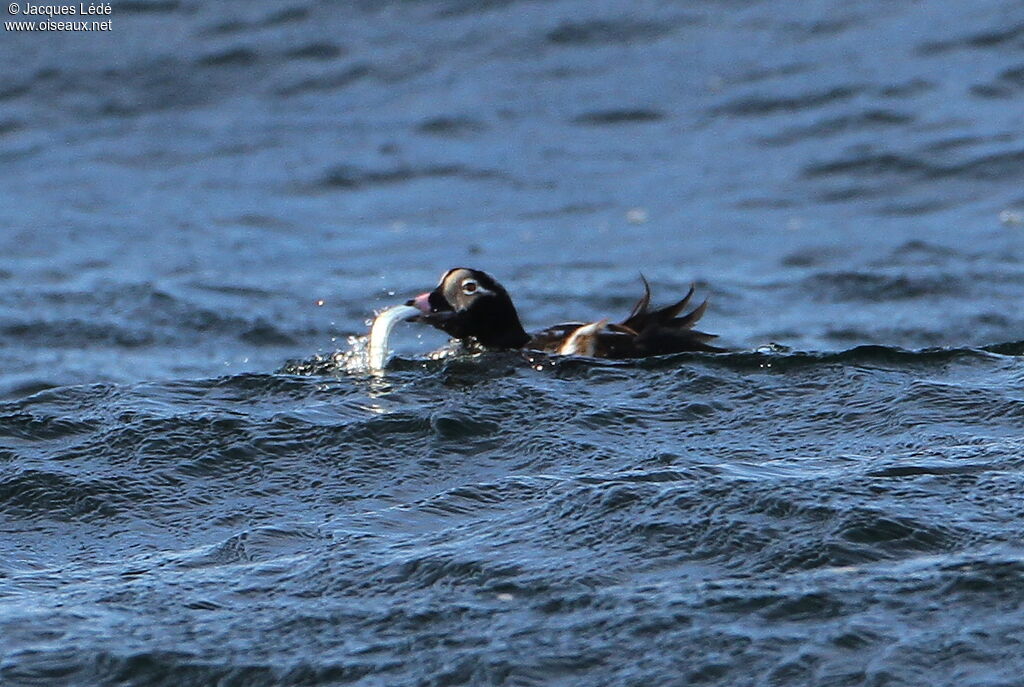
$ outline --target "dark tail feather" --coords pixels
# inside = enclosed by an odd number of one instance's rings
[[[651,292],[649,284],[642,273],[640,276],[644,286],[644,294],[633,307],[630,313],[621,325],[637,331],[636,320],[646,315],[648,308],[650,304]]]
[[[641,298],[633,307],[628,317],[619,324],[639,333],[652,325],[658,325],[677,329],[690,327],[703,316],[708,304],[707,300],[695,309],[682,317],[677,317],[688,305],[695,291],[695,287],[692,283],[689,290],[681,300],[671,305],[655,310],[650,310],[651,291],[647,280],[641,275],[644,284],[645,292]]]
[[[689,328],[702,318],[707,308],[709,301],[706,299],[703,303],[688,314],[682,317],[671,321],[672,325],[677,328]]]
[[[674,318],[687,306],[695,291],[695,285],[691,284],[689,291],[683,299],[672,305],[653,312],[660,324],[668,324],[674,321]],[[685,316],[690,318],[690,315]]]
[[[647,280],[641,276],[644,286],[644,294],[621,325],[638,333],[637,342],[647,350],[647,355],[656,355],[675,352],[692,351],[721,352],[725,350],[708,344],[717,336],[691,329],[705,314],[708,305],[708,299],[685,315],[679,316],[689,303],[696,289],[693,284],[683,299],[671,305],[655,310],[650,310],[651,291]]]

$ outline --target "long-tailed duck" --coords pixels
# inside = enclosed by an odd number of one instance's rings
[[[659,309],[650,309],[651,288],[643,276],[644,293],[626,318],[617,324],[605,319],[590,323],[572,322],[558,324],[530,335],[524,330],[514,305],[505,288],[484,271],[460,267],[446,271],[436,289],[409,300],[405,305],[415,307],[421,313],[409,319],[432,325],[467,345],[493,350],[526,349],[558,354],[617,359],[642,357],[690,351],[721,352],[726,350],[708,344],[717,336],[692,329],[707,309],[707,300],[681,317],[694,292],[692,285],[683,300]]]

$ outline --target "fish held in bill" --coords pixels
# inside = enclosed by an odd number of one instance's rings
[[[394,327],[401,321],[410,319],[420,314],[417,308],[405,305],[395,305],[378,314],[374,320],[371,329],[368,348],[368,366],[371,372],[379,372],[384,369],[390,355],[389,340]]]

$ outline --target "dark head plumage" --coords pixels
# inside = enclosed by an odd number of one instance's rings
[[[437,287],[432,291],[409,300],[406,304],[418,308],[423,313],[418,319],[442,330],[459,340],[476,342],[485,347],[502,349],[523,348],[531,339],[522,327],[517,312],[507,291],[487,273],[479,270],[459,267],[451,269],[443,275]]]

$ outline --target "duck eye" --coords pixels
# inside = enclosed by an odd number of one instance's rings
[[[478,284],[475,280],[471,279],[467,279],[462,282],[462,289],[465,294],[471,294],[475,293],[478,289]]]

